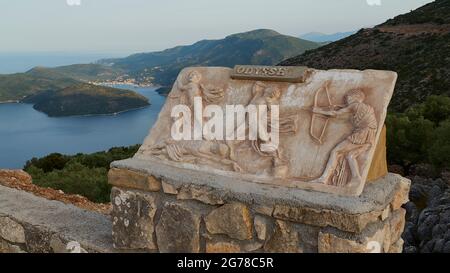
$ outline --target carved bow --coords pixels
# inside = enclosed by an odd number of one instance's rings
[[[327,127],[330,118],[324,115],[315,113],[313,111],[312,115],[311,120],[310,134],[314,140],[320,144],[322,144],[323,137]],[[333,105],[332,104],[328,90],[329,82],[327,82],[324,87],[321,87],[316,93],[314,98],[314,102],[313,109],[316,108],[329,108],[331,109]],[[325,120],[322,128],[319,135],[315,135],[314,131],[317,119],[320,119]],[[329,105],[319,105],[319,95],[324,92],[327,99],[327,104]]]

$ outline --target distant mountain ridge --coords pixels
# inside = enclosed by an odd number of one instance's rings
[[[98,64],[106,65],[112,68],[121,70],[140,81],[148,81],[154,84],[168,86],[172,84],[180,70],[189,66],[219,66],[232,67],[237,64],[246,64],[273,65],[285,59],[315,48],[319,47],[320,44],[281,34],[275,31],[266,29],[260,29],[252,31],[230,35],[223,39],[213,40],[203,40],[187,46],[179,46],[158,52],[144,53],[135,54],[125,58],[100,60]]]
[[[326,34],[318,32],[312,32],[304,34],[299,36],[299,38],[319,43],[332,42],[334,42],[355,34],[358,31],[351,31],[347,32],[341,32],[329,34]]]
[[[351,68],[356,69],[373,69],[392,70],[398,72],[399,76],[390,108],[396,111],[402,111],[414,104],[422,102],[431,95],[450,95],[450,0],[437,0],[411,12],[398,16],[373,28],[363,29],[353,35],[338,41],[281,62],[280,65],[303,65],[319,69]]]
[[[281,34],[273,30],[267,29],[258,29],[251,31],[229,35],[222,39],[210,40],[201,40],[191,45],[179,46],[156,52],[134,54],[124,58],[103,59],[91,64],[79,64],[49,68],[36,68],[42,73],[57,74],[64,77],[86,82],[97,82],[110,81],[167,86],[171,86],[179,72],[185,67],[194,66],[219,66],[232,67],[237,64],[274,65],[285,59],[319,47],[323,44],[305,40],[295,37]]]

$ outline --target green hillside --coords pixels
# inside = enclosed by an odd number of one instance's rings
[[[0,102],[5,101],[18,101],[34,104],[34,108],[51,116],[91,115],[96,114],[110,114],[138,108],[149,105],[148,99],[132,91],[100,86],[81,82],[68,76],[76,76],[73,74],[65,74],[53,69],[38,67],[25,73],[21,73],[5,75],[0,75]]]
[[[77,83],[77,81],[71,78],[67,78],[60,74],[39,69],[35,69],[27,73],[21,73],[4,75],[0,75],[0,102],[13,100],[14,101],[19,101],[28,96],[37,92],[47,90],[57,90]]]
[[[381,69],[397,71],[399,76],[387,119],[388,131],[388,158],[390,163],[401,165],[407,173],[418,164],[431,164],[427,175],[432,176],[434,171],[450,170],[450,27],[450,0],[438,0],[409,13],[398,16],[373,28],[361,30],[357,33],[347,38],[283,61],[280,65],[304,65],[314,68],[322,69],[343,68],[368,69]]]
[[[402,111],[415,104],[422,102],[431,95],[450,95],[450,0],[438,0],[407,14],[401,15],[373,28],[363,29],[357,33],[347,38],[283,61],[280,65],[304,65],[314,68],[322,69],[343,68],[392,70],[398,72],[399,76],[393,99],[391,103],[391,111]]]
[[[156,84],[167,86],[172,84],[180,70],[189,66],[221,66],[232,67],[237,64],[249,64],[272,65],[277,63],[284,59],[291,57],[304,52],[306,50],[317,48],[319,44],[294,37],[283,35],[271,30],[260,29],[248,32],[231,35],[219,40],[203,40],[188,46],[180,46],[158,52],[134,54],[126,58],[101,60],[99,63],[106,65],[115,69],[125,71],[132,77],[140,81],[149,81]]]
[[[102,114],[111,114],[138,108],[149,105],[147,98],[132,91],[101,86],[84,83],[79,83],[62,89],[39,92],[26,98],[24,102],[29,103],[33,103],[36,110],[41,111],[51,116],[95,115]]]
[[[114,79],[126,73],[122,70],[116,67],[112,67],[99,64],[73,64],[75,65],[70,65],[53,68],[35,68],[30,71],[37,70],[35,69],[41,70],[41,73],[45,73],[42,71],[48,71],[46,72],[52,74],[56,73],[60,75],[82,81],[98,81],[109,80]]]

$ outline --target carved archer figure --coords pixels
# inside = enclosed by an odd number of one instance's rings
[[[351,113],[351,122],[353,126],[352,132],[345,140],[340,143],[332,150],[327,164],[322,176],[309,182],[316,183],[332,184],[344,187],[347,181],[343,181],[345,170],[345,161],[347,162],[351,173],[351,181],[360,181],[361,179],[359,164],[357,160],[358,156],[370,149],[375,141],[377,130],[377,122],[374,110],[370,105],[364,103],[365,97],[363,92],[356,89],[348,92],[345,97],[346,106],[338,110],[326,110],[319,108],[314,108],[313,113],[334,117],[340,116],[347,113]]]

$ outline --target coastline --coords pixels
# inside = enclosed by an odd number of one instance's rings
[[[157,88],[161,87],[159,85],[149,84],[128,83],[122,82],[88,82],[91,84],[95,85],[99,85],[111,87],[118,86],[130,86],[136,88]]]
[[[9,100],[5,101],[0,101],[0,104],[5,104],[12,103],[10,104],[15,103],[21,103],[21,101],[19,100]]]
[[[117,112],[112,113],[98,114],[92,114],[76,115],[58,116],[51,116],[44,112],[36,109],[33,104],[33,109],[38,112],[45,114],[47,117],[52,118],[60,118],[79,117],[86,117],[105,116],[114,116],[128,112],[143,109],[151,106],[151,103],[148,104],[148,105],[140,107],[129,109]]]
[[[132,111],[143,109],[148,107],[152,105],[151,104],[150,102],[148,105],[140,107],[125,110],[117,112],[112,113],[98,114],[93,114],[77,115],[57,116],[51,116],[44,112],[36,109],[33,104],[33,109],[38,112],[45,114],[47,117],[52,118],[58,118],[77,117],[85,117],[104,116],[113,116]],[[31,104],[19,101],[15,101],[11,100],[12,101],[0,101],[0,105],[3,104]]]

